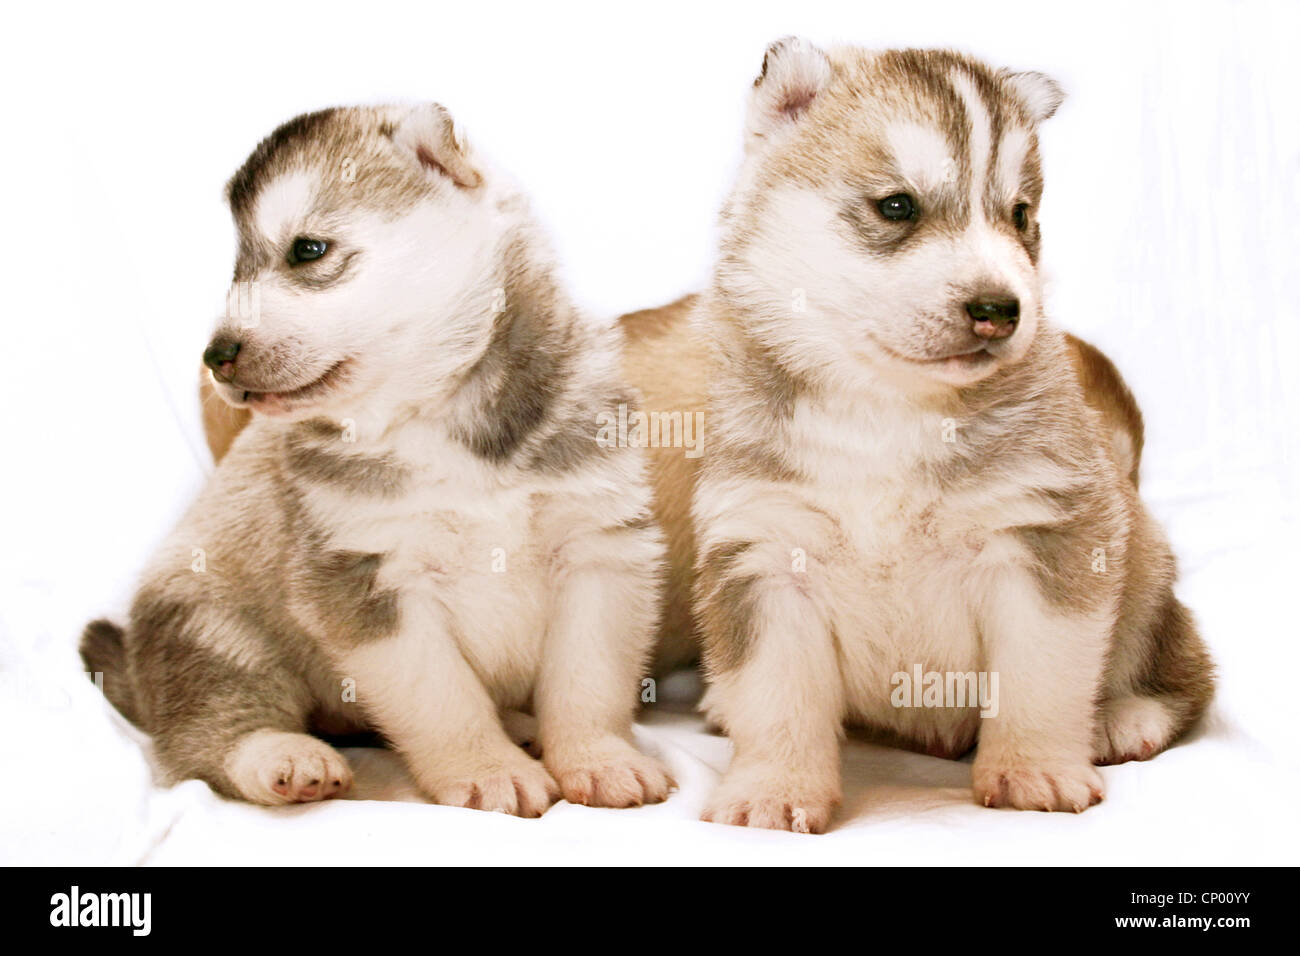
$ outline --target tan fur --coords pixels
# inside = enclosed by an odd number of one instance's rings
[[[627,314],[620,319],[625,341],[624,370],[628,382],[638,389],[647,408],[701,409],[706,403],[709,370],[705,342],[692,330],[688,318],[699,297],[685,296],[667,305]],[[700,460],[687,458],[674,448],[659,448],[648,451],[655,490],[654,516],[668,537],[669,574],[656,646],[655,668],[664,673],[698,658],[700,634],[692,606],[696,553],[689,507]],[[1068,335],[1071,362],[1089,404],[1102,414],[1115,438],[1111,450],[1136,487],[1144,436],[1141,412],[1114,364],[1099,349],[1074,335]],[[252,416],[246,410],[230,408],[215,395],[207,369],[201,369],[199,388],[205,437],[215,461],[220,461]]]
[[[669,593],[660,617],[661,665],[687,660],[698,634],[711,683],[706,709],[733,737],[737,756],[704,815],[720,822],[808,831],[825,829],[839,797],[837,742],[843,724],[862,724],[938,756],[956,756],[980,744],[971,778],[977,799],[989,806],[1080,811],[1101,799],[1102,783],[1092,764],[1148,758],[1170,744],[1204,711],[1213,689],[1212,665],[1190,615],[1173,594],[1175,563],[1162,533],[1136,496],[1143,421],[1131,394],[1105,355],[1054,327],[1040,310],[1037,210],[1043,188],[1035,129],[1061,101],[1058,87],[1040,74],[1012,74],[947,51],[821,51],[787,40],[771,48],[751,101],[745,166],[723,214],[723,241],[714,283],[705,295],[623,318],[626,376],[649,408],[704,410],[709,450],[701,463],[668,448],[651,451],[656,514],[670,543]],[[1002,718],[983,722],[971,709],[901,710],[888,705],[887,675],[915,663],[945,670],[1001,673],[1006,694]],[[1013,294],[1021,304],[1019,331],[996,349],[971,338],[963,302]],[[897,191],[921,195],[924,213],[912,227],[883,221],[875,203]]]
[[[235,438],[250,422],[252,415],[249,410],[230,406],[217,395],[208,368],[200,366],[199,375],[198,395],[205,438],[215,463],[220,462],[228,451]]]
[[[1144,444],[1144,421],[1135,398],[1112,361],[1096,347],[1072,335],[1067,335],[1072,366],[1084,390],[1085,399],[1101,414],[1112,435],[1111,447],[1122,470],[1128,475],[1134,486],[1138,485],[1141,456]]]
[[[1136,495],[1142,420],[1122,379],[1105,356],[1053,326],[1042,310],[1037,214],[1042,188],[1035,128],[1060,104],[1060,89],[1040,74],[1012,74],[949,51],[818,50],[800,40],[773,44],[751,97],[744,164],[724,211],[721,250],[713,285],[690,316],[709,348],[709,454],[695,476],[691,531],[697,551],[696,608],[711,686],[705,706],[735,743],[734,761],[703,814],[716,822],[806,831],[824,829],[839,798],[837,739],[844,724],[862,724],[940,756],[957,756],[979,742],[971,777],[976,799],[988,806],[1080,811],[1102,799],[1102,781],[1092,764],[1148,758],[1173,742],[1203,711],[1213,690],[1212,665],[1190,616],[1173,594],[1175,563],[1163,535]],[[985,714],[969,704],[910,706],[890,695],[891,676],[914,667],[946,673],[978,672],[1001,678],[1001,705]],[[990,301],[1015,307],[1000,335],[984,319]],[[908,199],[897,217],[886,215],[887,196]]]
[[[689,295],[665,307],[632,313],[619,320],[624,336],[624,375],[640,394],[643,406],[648,409],[703,409],[707,394],[707,351],[686,320],[697,299]],[[699,637],[691,607],[692,582],[695,545],[690,522],[690,502],[699,460],[687,457],[677,448],[664,447],[649,449],[650,470],[655,489],[654,510],[656,521],[669,532],[669,576],[657,639],[656,668],[665,672],[698,658]]]
[[[689,315],[700,299],[692,294],[661,307],[633,312],[621,318],[626,340],[624,367],[627,379],[645,395],[647,407],[698,408],[705,406],[710,366],[704,341],[691,326]],[[697,556],[689,506],[700,463],[667,449],[656,449],[650,454],[655,488],[655,513],[669,540],[670,569],[664,621],[657,653],[661,664],[669,668],[698,653],[699,631],[691,606]],[[1113,438],[1110,449],[1120,467],[1137,487],[1144,432],[1142,415],[1131,392],[1111,360],[1095,346],[1071,334],[1067,334],[1070,362],[1088,404],[1101,414]]]

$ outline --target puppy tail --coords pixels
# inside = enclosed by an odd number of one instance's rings
[[[93,680],[100,685],[106,697],[120,713],[137,726],[141,726],[133,690],[128,673],[123,628],[103,618],[89,622],[83,634],[80,645],[81,657]]]

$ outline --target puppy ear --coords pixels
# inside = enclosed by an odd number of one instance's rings
[[[401,121],[393,136],[393,143],[420,165],[433,173],[447,177],[460,186],[473,189],[482,183],[482,176],[471,160],[468,145],[460,134],[447,110],[437,103],[427,103],[412,109]]]
[[[793,124],[803,115],[829,83],[832,71],[829,59],[821,49],[799,37],[785,37],[768,47],[750,99],[746,125],[748,147]]]
[[[1033,122],[1037,124],[1051,117],[1060,106],[1065,97],[1064,91],[1056,81],[1047,75],[1036,71],[1013,72],[1008,70],[1003,70],[1000,75],[1003,82],[1007,84],[1025,105]]]

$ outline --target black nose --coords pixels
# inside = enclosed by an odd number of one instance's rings
[[[1019,314],[1019,304],[1017,299],[984,299],[966,303],[966,310],[972,319],[974,333],[982,338],[997,339],[1009,337],[1015,331]]]
[[[213,340],[203,354],[203,363],[220,376],[228,377],[233,370],[233,363],[240,350],[241,346],[239,342],[222,338]]]

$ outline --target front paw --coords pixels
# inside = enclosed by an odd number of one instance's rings
[[[821,779],[819,774],[777,768],[741,767],[730,770],[711,796],[701,816],[706,822],[808,833],[821,833],[825,831],[841,798],[837,773],[830,779]]]
[[[1065,758],[1015,759],[981,758],[977,755],[972,771],[975,799],[982,805],[993,808],[1006,807],[1025,810],[1080,812],[1102,801],[1104,788],[1100,774],[1088,761]]]
[[[468,768],[448,775],[428,788],[435,801],[444,805],[499,812],[529,818],[539,817],[559,798],[559,788],[542,764],[519,753],[517,758],[507,756],[498,763]]]
[[[675,783],[659,762],[641,753],[620,737],[611,735],[583,745],[548,745],[545,758],[547,766],[558,782],[564,798],[572,803],[596,807],[626,808],[664,801]]]

